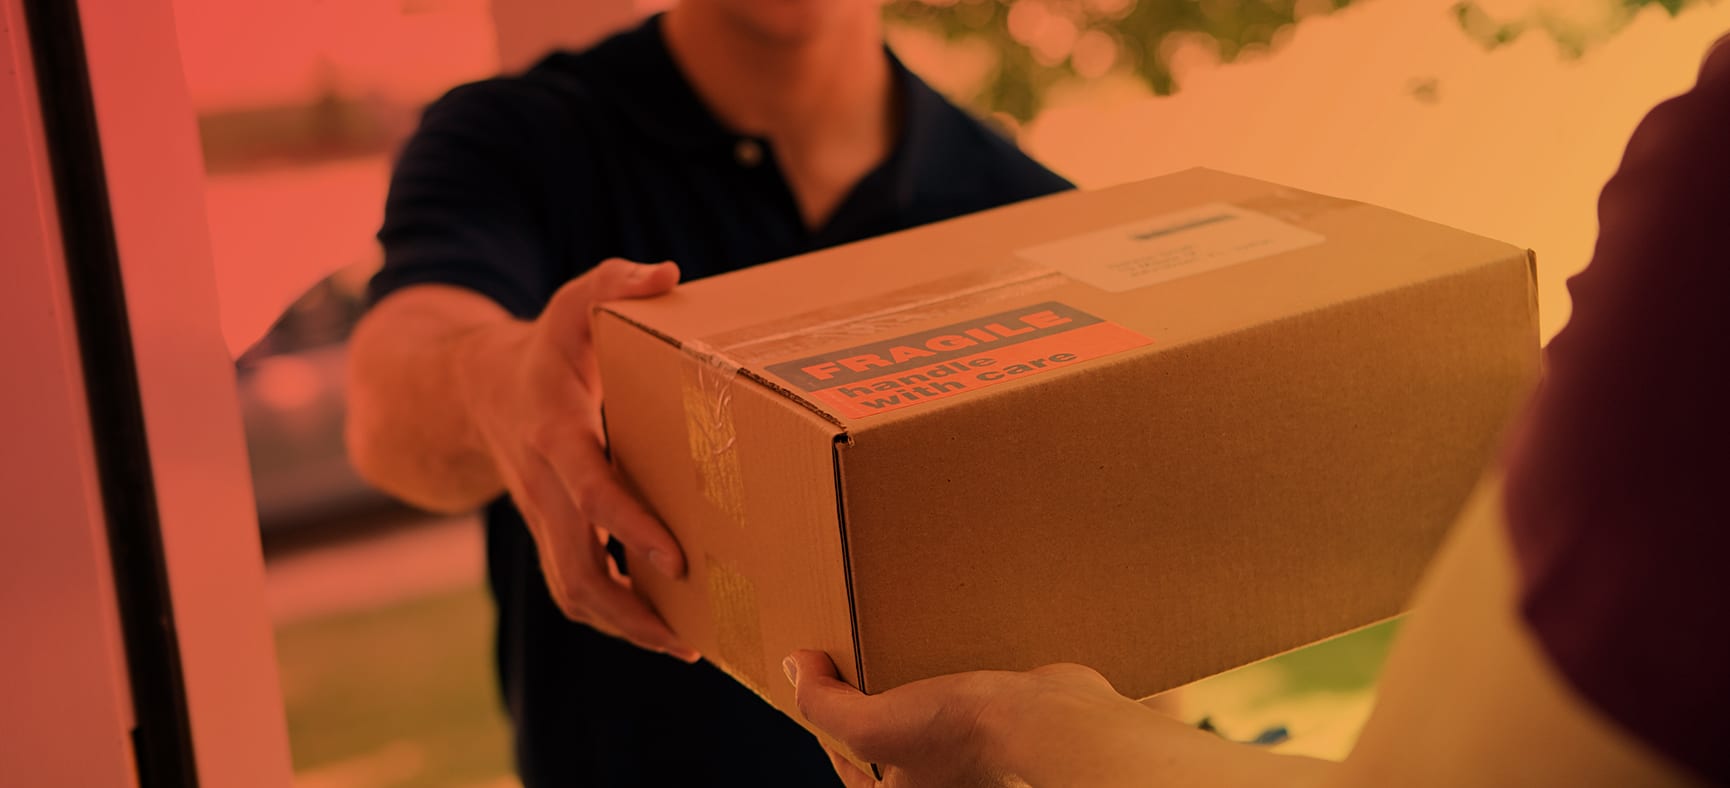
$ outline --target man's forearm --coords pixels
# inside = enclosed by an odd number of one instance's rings
[[[500,495],[504,489],[471,412],[471,379],[502,367],[513,349],[521,347],[530,327],[468,293],[416,288],[387,298],[362,320],[351,341],[346,438],[352,462],[364,479],[411,504],[434,511],[455,512],[471,510]]]

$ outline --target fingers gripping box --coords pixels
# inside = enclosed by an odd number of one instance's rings
[[[594,317],[612,459],[682,542],[691,571],[680,581],[638,572],[635,583],[685,641],[776,706],[798,717],[777,663],[795,648],[825,649],[847,681],[871,693],[947,672],[1078,662],[1098,668],[1122,693],[1141,697],[1398,614],[1539,369],[1532,259],[1525,250],[1375,207],[1211,171],[1195,170],[1107,190],[1061,194],[684,285],[663,298],[603,304]]]

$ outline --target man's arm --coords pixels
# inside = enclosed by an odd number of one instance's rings
[[[616,574],[597,530],[605,530],[666,575],[678,577],[686,568],[678,545],[668,530],[619,482],[602,449],[599,409],[602,393],[591,345],[590,313],[600,301],[655,295],[671,289],[678,279],[678,267],[609,260],[560,288],[534,321],[517,320],[484,296],[449,286],[410,285],[384,298],[363,321],[353,340],[349,393],[351,413],[346,436],[361,475],[409,501],[448,511],[468,509],[507,491],[529,527],[549,589],[566,616],[641,646],[692,661],[698,658]]]
[[[412,286],[385,298],[360,321],[350,342],[346,436],[350,457],[361,476],[384,491],[420,508],[447,513],[470,511],[504,493],[504,485],[474,421],[466,394],[471,377],[493,375],[513,352],[520,352],[529,324],[516,320],[491,300],[470,291],[443,285]],[[491,352],[476,352],[477,346],[491,346]]]
[[[597,301],[656,295],[675,286],[678,267],[576,259],[565,240],[587,214],[581,187],[569,200],[549,199],[545,154],[586,143],[564,108],[544,91],[516,80],[494,80],[456,88],[429,108],[395,164],[379,237],[386,260],[368,288],[374,304],[352,337],[346,440],[361,476],[407,501],[438,511],[466,511],[507,493],[528,526],[550,594],[566,616],[637,644],[689,660],[697,658],[617,573],[601,537],[602,530],[647,559],[633,568],[679,576],[685,569],[680,547],[664,526],[622,486],[604,455],[599,424],[600,383],[589,347],[589,314]],[[584,173],[572,171],[559,177],[580,180]]]
[[[539,92],[513,81],[495,80],[457,87],[430,105],[394,164],[379,235],[385,262],[368,286],[372,307],[357,326],[351,341],[347,438],[351,459],[362,476],[385,491],[423,508],[444,512],[469,511],[507,492],[472,415],[465,384],[498,374],[497,368],[469,369],[464,365],[497,366],[509,348],[483,353],[465,352],[484,335],[521,334],[570,275],[539,181],[544,150],[561,134],[569,145],[583,142]]]

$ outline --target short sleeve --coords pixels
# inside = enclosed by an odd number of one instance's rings
[[[418,128],[405,145],[393,170],[379,240],[383,249],[383,264],[368,286],[368,301],[372,304],[395,291],[415,284],[442,284],[466,287],[490,298],[519,318],[533,318],[569,274],[549,217],[559,201],[548,180],[547,128],[560,118],[525,86],[495,80],[459,87],[428,107]]]
[[[1527,419],[1516,431],[1505,458],[1507,521],[1522,581],[1521,614],[1551,663],[1585,700],[1658,752],[1714,781],[1730,781],[1730,487],[1730,47],[1719,46],[1708,59],[1696,88],[1655,108],[1640,124],[1615,175],[1601,193],[1599,237],[1591,266],[1570,281],[1573,318],[1545,351],[1546,374]]]

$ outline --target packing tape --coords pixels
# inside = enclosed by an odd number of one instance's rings
[[[705,337],[701,344],[706,348],[720,348],[740,366],[812,354],[825,348],[898,331],[910,325],[953,313],[962,313],[986,303],[1044,291],[1077,281],[1059,270],[1018,257],[1008,262],[973,270],[877,295]],[[1231,201],[1235,205],[1305,227],[1316,216],[1363,204],[1355,201],[1292,189],[1280,188],[1246,199]]]
[[[1023,261],[968,272],[920,284],[707,337],[705,346],[720,348],[739,364],[753,364],[802,356],[830,347],[902,331],[915,323],[928,322],[940,316],[971,311],[979,305],[1021,295],[1040,292],[1073,281],[1056,270]]]
[[[780,391],[838,426],[842,423],[823,408],[757,374],[742,369],[743,365],[796,357],[838,344],[904,330],[909,326],[1013,296],[1040,292],[1073,281],[1053,269],[1021,262],[968,272],[875,296],[724,332],[681,344],[680,349],[691,361],[682,367],[682,396],[689,446],[706,499],[739,525],[745,525],[744,487],[732,410],[732,385],[739,374]]]
[[[681,373],[681,389],[688,444],[705,498],[732,521],[742,527],[745,523],[744,487],[732,408],[732,387],[741,367],[722,353],[699,340],[681,346],[690,363],[683,365]]]
[[[1267,215],[1288,223],[1307,228],[1315,217],[1339,210],[1364,205],[1361,202],[1289,188],[1277,188],[1250,198],[1230,201],[1234,205],[1244,209]]]
[[[706,562],[711,618],[716,627],[717,653],[709,656],[738,680],[765,698],[768,692],[767,670],[755,587],[745,575],[712,555],[707,555]]]

